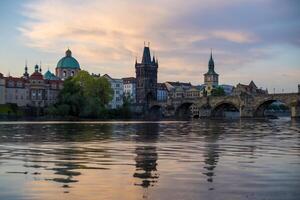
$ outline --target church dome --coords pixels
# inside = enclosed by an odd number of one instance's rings
[[[44,79],[49,80],[59,80],[59,78],[57,77],[52,73],[48,70],[44,75]]]
[[[66,56],[60,59],[58,63],[57,64],[57,68],[74,69],[80,69],[80,66],[77,60],[73,57],[72,56],[72,52],[68,49],[66,52]]]

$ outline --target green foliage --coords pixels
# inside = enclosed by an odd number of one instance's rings
[[[226,95],[224,89],[221,87],[219,86],[215,88],[211,91],[211,95],[214,96],[225,96]]]
[[[18,105],[13,103],[10,103],[6,104],[0,105],[0,114],[3,115],[11,115],[20,116],[24,114],[22,110],[20,110],[18,106],[16,106]]]
[[[109,82],[106,78],[102,77],[95,77],[91,76],[88,72],[84,71],[80,71],[77,75],[64,81],[64,87],[60,92],[58,98],[58,102],[55,106],[50,106],[46,111],[48,115],[70,116],[81,117],[87,117],[92,118],[101,117],[107,105],[112,98],[113,94],[113,90],[112,90]]]

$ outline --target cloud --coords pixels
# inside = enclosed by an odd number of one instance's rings
[[[58,54],[68,47],[72,49],[73,53],[87,70],[99,73],[111,73],[114,77],[131,76],[135,73],[133,64],[135,57],[141,58],[143,41],[151,41],[150,46],[160,60],[160,81],[165,81],[171,78],[181,80],[185,78],[195,83],[202,83],[202,73],[206,71],[210,48],[213,48],[218,70],[221,73],[232,73],[236,70],[250,65],[256,60],[275,58],[276,54],[266,51],[267,47],[284,44],[299,45],[300,28],[295,28],[299,23],[295,18],[297,11],[287,3],[283,5],[279,0],[268,0],[264,1],[256,0],[251,1],[231,0],[226,1],[212,0],[191,0],[187,1],[175,0],[131,0],[127,1],[109,0],[96,1],[90,0],[71,0],[67,1],[53,0],[31,0],[25,3],[22,13],[26,18],[25,22],[18,29],[25,45],[43,51]]]
[[[257,39],[252,35],[248,33],[237,32],[229,31],[215,31],[212,33],[214,37],[227,40],[232,42],[241,43],[251,43],[257,41]]]

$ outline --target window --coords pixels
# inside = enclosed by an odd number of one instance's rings
[[[73,75],[75,74],[73,70],[71,73],[71,76],[75,76]]]
[[[14,87],[14,82],[10,81],[8,83],[9,88],[10,87]]]
[[[36,94],[35,90],[34,92],[33,90],[31,95],[33,99],[35,98]]]
[[[66,73],[67,75],[66,71],[63,71],[63,76],[66,77]]]

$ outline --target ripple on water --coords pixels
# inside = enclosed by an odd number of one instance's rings
[[[221,199],[296,199],[300,194],[298,189],[300,185],[300,122],[284,119],[280,120],[267,120],[215,121],[211,120],[183,122],[93,122],[0,122],[0,190],[5,192],[5,197],[21,197],[25,194],[12,189],[16,186],[26,191],[26,198],[47,199],[57,199],[66,195],[73,199],[85,198],[92,199],[100,195],[109,199],[139,199],[143,198],[156,199],[166,199],[182,197],[181,199],[208,198]],[[4,194],[0,191],[0,200]]]

